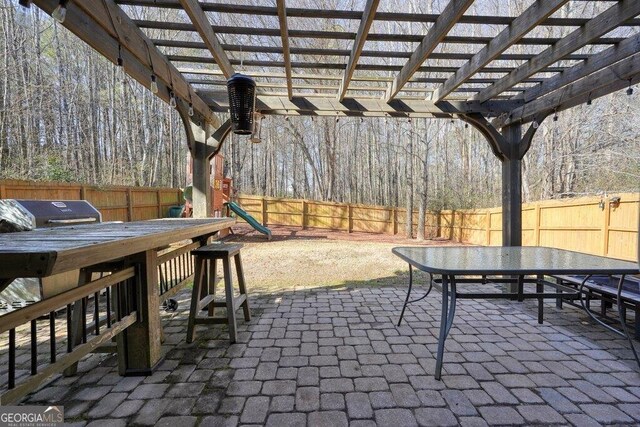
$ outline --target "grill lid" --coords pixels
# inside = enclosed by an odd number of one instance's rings
[[[86,200],[70,200],[64,201],[1,199],[0,204],[0,232],[24,231],[39,228],[89,223],[96,223],[101,222],[101,213]]]

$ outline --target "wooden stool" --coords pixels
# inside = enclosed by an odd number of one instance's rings
[[[194,281],[187,333],[186,343],[192,342],[195,335],[195,324],[215,324],[226,323],[229,327],[230,342],[235,343],[237,339],[237,326],[235,312],[240,305],[243,309],[245,321],[249,321],[251,319],[240,253],[242,244],[225,244],[215,243],[195,249],[191,253],[195,258],[195,264]],[[217,260],[222,260],[226,301],[216,302],[215,297]],[[231,257],[234,257],[240,294],[238,297],[234,297],[233,288],[233,281],[230,264]],[[227,318],[213,317],[215,307],[226,307],[227,313]],[[198,317],[198,313],[206,307],[209,315],[205,317]]]

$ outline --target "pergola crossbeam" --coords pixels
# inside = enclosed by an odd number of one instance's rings
[[[284,62],[285,73],[287,77],[287,89],[288,97],[291,99],[293,95],[291,84],[291,76],[292,72],[288,30],[287,19],[287,14],[285,0],[277,0],[277,13],[279,22],[282,47],[282,51]]]
[[[203,11],[245,15],[266,16],[278,16],[276,7],[239,4],[230,4],[207,2],[202,4]],[[341,19],[360,20],[363,15],[360,11],[347,10],[304,8],[287,8],[288,16],[299,18]],[[439,19],[439,14],[392,12],[377,12],[376,21],[432,23]],[[510,25],[515,18],[510,16],[476,15],[463,15],[458,22],[465,24],[490,25]],[[179,0],[116,0],[117,3],[125,5],[175,9],[181,9]],[[550,26],[571,26],[578,27],[584,25],[589,19],[574,17],[550,17],[543,21],[541,25]],[[620,26],[640,26],[640,20],[634,19],[623,23]]]
[[[356,66],[367,38],[368,33],[373,22],[379,2],[379,0],[367,0],[356,36],[340,86],[338,94],[338,100],[342,101],[344,98],[348,89],[350,81],[356,68]]]
[[[553,91],[611,65],[640,51],[640,32],[626,39],[619,44],[593,55],[586,61],[580,63],[553,77],[542,82],[542,84],[535,86],[525,91],[518,99],[522,99],[526,102],[532,101]]]
[[[284,94],[276,97],[258,94],[256,101],[256,110],[268,114],[318,114],[323,112],[337,114],[357,116],[367,115],[372,116],[392,116],[409,117],[415,114],[425,114],[447,116],[454,114],[481,113],[487,116],[495,117],[522,104],[518,101],[493,101],[486,103],[463,101],[444,101],[438,102],[426,101],[422,98],[413,100],[407,99],[394,99],[388,103],[379,98],[346,98],[341,102],[335,98],[318,98],[303,96],[295,96],[290,101]],[[228,96],[226,91],[212,91],[202,90],[198,92],[206,100],[214,111],[225,111],[228,107]]]
[[[235,73],[234,69],[220,43],[207,17],[200,4],[197,0],[180,0],[180,3],[192,22],[194,27],[200,35],[218,65],[223,72],[226,78],[228,78]]]
[[[434,50],[473,2],[473,0],[450,0],[440,16],[422,40],[407,62],[402,68],[390,86],[385,98],[387,102],[397,95],[402,88],[419,68]]]
[[[535,2],[511,23],[510,26],[504,29],[470,60],[461,67],[442,85],[433,93],[433,100],[441,100],[494,59],[520,39],[533,28],[542,22],[569,0],[544,0]]]
[[[634,0],[621,0],[609,9],[590,20],[583,26],[574,31],[549,48],[539,54],[475,96],[473,100],[485,101],[516,85],[523,79],[530,76],[561,59],[592,41],[614,29],[621,23],[640,14],[640,1]]]
[[[327,39],[346,40],[355,40],[356,32],[340,31],[296,30],[289,29],[289,38]],[[224,34],[280,37],[280,30],[276,28],[262,28],[214,25],[212,29],[217,34]],[[196,32],[195,28],[192,24],[177,22],[142,20],[133,21],[141,28],[159,29],[190,32]],[[366,40],[371,41],[412,42],[418,43],[422,41],[423,36],[412,34],[397,34],[369,33]],[[474,44],[485,45],[491,42],[495,38],[482,36],[453,36],[449,35],[444,37],[441,43],[466,44]],[[523,37],[512,44],[523,45],[553,45],[562,39],[557,37]],[[602,45],[608,45],[618,43],[624,39],[620,37],[607,37],[594,40],[589,44]]]
[[[515,122],[524,121],[529,121],[538,114],[565,109],[576,104],[569,104],[571,100],[591,95],[591,100],[606,94],[612,89],[618,90],[634,83],[640,76],[640,52],[627,58],[562,88],[547,95],[527,103],[515,109],[506,120],[496,120],[496,126],[505,126]],[[602,91],[601,88],[607,88],[607,91]]]
[[[297,61],[291,63],[292,68],[307,69],[343,70],[346,68],[345,64],[330,62],[301,62]],[[242,63],[244,67],[258,67],[283,68],[286,64],[282,61],[260,60],[240,60],[232,59],[230,64],[239,65]],[[169,55],[166,57],[175,62],[210,64],[216,64],[214,58],[189,56],[183,55]],[[375,64],[356,64],[356,70],[382,71],[400,71],[403,66],[397,65]],[[459,69],[455,66],[436,66],[428,65],[418,68],[417,72],[433,72],[452,73]],[[515,69],[512,67],[485,67],[481,72],[488,74],[500,74],[509,73]],[[564,67],[547,67],[544,72],[556,73],[564,71]]]
[[[223,42],[222,46],[225,51],[231,52],[284,54],[283,48],[277,46],[268,46],[233,44],[224,44]],[[318,48],[296,47],[289,47],[290,54],[324,56],[336,56],[349,57],[352,50],[342,49]],[[163,39],[154,39],[153,42],[156,46],[163,47],[173,47],[189,49],[196,49],[207,50],[205,43],[194,41],[171,40]],[[401,51],[379,50],[362,50],[359,57],[390,58],[402,58],[406,59],[410,58],[413,52]],[[474,55],[470,53],[444,52],[434,52],[429,55],[429,59],[460,60],[470,60]],[[533,58],[536,54],[528,53],[504,53],[495,58],[498,60],[528,60]],[[591,56],[587,54],[571,54],[563,58],[569,60],[585,60]]]

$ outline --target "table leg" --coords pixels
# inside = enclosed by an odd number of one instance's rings
[[[543,324],[544,308],[544,297],[540,296],[538,298],[538,324]],[[536,288],[536,292],[540,294],[545,292],[544,291],[544,286],[542,282],[545,276],[541,275],[537,275]]]
[[[455,282],[455,278],[444,275],[442,277],[442,304],[441,321],[438,344],[435,373],[435,379],[440,381],[443,362],[444,348],[446,339],[452,324],[455,311],[456,293]],[[452,294],[451,301],[449,298],[449,286],[450,282]]]
[[[628,341],[630,347],[633,353],[635,360],[640,368],[640,359],[636,350],[633,340],[628,331],[626,324],[626,319],[623,310],[621,295],[622,290],[625,278],[625,274],[621,275],[618,283],[617,292],[617,306],[618,310],[619,320],[621,324],[623,334]]]
[[[517,299],[520,303],[524,301],[524,296],[523,298],[524,292],[524,276],[520,275],[518,276],[517,277]]]
[[[160,304],[157,265],[157,250],[153,249],[132,257],[132,262],[139,265],[139,286],[136,290],[138,304],[138,321],[125,330],[118,339],[119,371],[121,375],[150,375],[155,367],[161,361],[161,325],[159,311]]]
[[[410,263],[409,265],[409,282],[407,294],[405,301],[402,308],[397,326],[399,327],[401,324],[406,308],[409,301],[412,289],[413,277],[412,267]]]

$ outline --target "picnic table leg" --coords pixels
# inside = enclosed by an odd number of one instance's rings
[[[160,304],[157,265],[157,249],[152,249],[136,255],[132,258],[132,262],[139,265],[137,272],[139,276],[139,287],[135,290],[137,298],[138,321],[125,330],[118,339],[118,351],[119,371],[121,375],[150,375],[155,367],[161,361],[161,325],[159,311]]]
[[[438,344],[435,373],[435,379],[440,381],[443,362],[444,348],[446,339],[451,327],[455,313],[456,293],[455,278],[452,276],[442,275],[442,304],[441,321]],[[449,298],[449,286],[451,283],[451,298]]]

